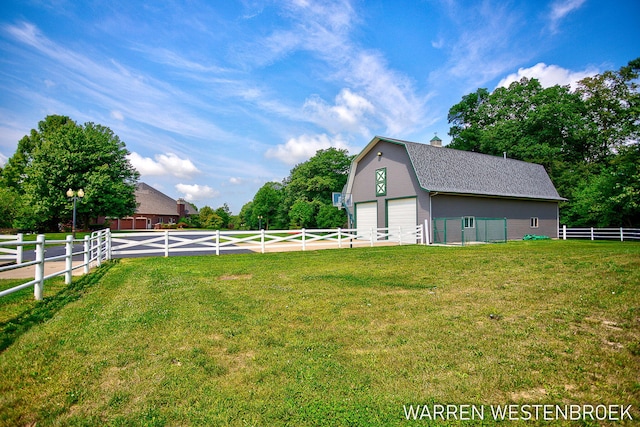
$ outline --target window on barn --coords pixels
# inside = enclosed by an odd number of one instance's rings
[[[376,196],[386,196],[386,189],[387,185],[386,178],[386,168],[382,168],[375,171],[375,176]]]
[[[475,228],[475,218],[471,216],[466,216],[468,217],[463,217],[463,225],[465,229],[468,228]]]
[[[530,220],[530,228],[538,228],[538,217],[531,217]]]

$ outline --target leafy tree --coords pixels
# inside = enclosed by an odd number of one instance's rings
[[[611,158],[610,162],[603,169],[601,173],[584,176],[580,181],[574,193],[575,202],[568,207],[566,215],[575,226],[590,226],[605,227],[613,224],[631,227],[640,224],[640,161],[640,145],[634,144],[621,148],[616,156]]]
[[[249,221],[253,228],[261,226],[266,229],[273,228],[284,228],[286,225],[279,214],[281,205],[283,200],[283,187],[280,183],[274,182],[267,182],[260,188],[254,197]]]
[[[306,228],[315,223],[316,209],[319,202],[310,202],[306,200],[298,199],[289,210],[290,226],[293,228]]]
[[[199,216],[198,214],[193,214],[185,217],[181,217],[178,221],[178,224],[182,223],[187,225],[186,226],[186,227],[191,228],[200,228],[201,226]]]
[[[211,229],[220,229],[224,220],[209,206],[203,206],[199,211],[199,220],[201,227]]]
[[[626,186],[627,178],[637,176],[637,165],[625,160],[634,156],[626,150],[640,141],[640,95],[637,82],[640,70],[640,57],[616,72],[610,71],[582,80],[574,92],[567,85],[543,88],[537,80],[524,78],[506,88],[498,88],[490,93],[484,88],[467,95],[449,110],[450,134],[453,138],[450,147],[501,156],[505,151],[511,158],[543,164],[560,194],[570,200],[561,206],[561,220],[570,225],[582,225],[586,222],[612,225],[637,221],[637,214],[633,212],[633,204],[626,192],[617,193],[622,188],[633,189],[633,179]],[[628,204],[623,207],[616,201],[625,199]],[[624,176],[619,175],[624,164]]]
[[[323,150],[318,150],[314,156],[307,161],[296,165],[291,171],[289,177],[284,180],[285,190],[285,201],[284,206],[287,210],[292,226],[303,226],[309,228],[331,228],[341,226],[346,222],[346,213],[332,206],[331,192],[341,191],[346,183],[352,158],[345,149],[330,148]],[[318,215],[323,211],[322,226],[320,225]],[[333,215],[327,215],[328,209],[332,209]]]
[[[347,220],[345,211],[337,208],[332,205],[327,204],[323,204],[319,207],[316,219],[317,227],[323,229],[328,228],[347,227]]]
[[[251,202],[243,206],[240,214],[241,222],[251,229],[259,226],[258,216],[263,216],[263,223],[272,228],[299,227],[312,228],[328,228],[341,227],[347,222],[346,213],[332,206],[331,192],[340,191],[345,186],[352,158],[346,150],[330,148],[325,150],[318,150],[312,158],[295,166],[290,172],[289,176],[283,180],[282,184],[274,182],[266,183],[256,194]]]
[[[0,228],[11,228],[21,209],[21,205],[20,196],[12,188],[6,187],[0,187]]]
[[[221,218],[222,222],[221,227],[224,228],[230,228],[231,214],[231,213],[230,209],[226,203],[224,203],[222,207],[217,208],[215,212]]]
[[[26,207],[20,220],[22,224],[40,229],[54,229],[60,221],[69,221],[72,215],[72,203],[66,195],[67,189],[83,189],[86,196],[77,203],[78,218],[87,225],[90,218],[101,216],[120,217],[133,214],[136,204],[134,190],[139,176],[126,157],[129,153],[124,144],[109,128],[91,123],[80,126],[67,116],[48,116],[38,124],[38,128],[20,140],[17,151],[9,160],[2,172],[2,180],[7,186],[15,189],[21,196]]]
[[[324,150],[318,150],[314,156],[307,161],[297,165],[292,169],[288,178],[284,180],[287,196],[291,200],[306,199],[310,201],[318,201],[324,203],[331,203],[331,193],[342,190],[346,182],[352,158],[348,155],[347,151],[335,148],[331,148]]]
[[[257,224],[256,226],[252,223],[253,211],[253,201],[251,201],[242,206],[240,213],[239,213],[237,217],[237,224],[236,228],[241,229],[257,229]]]

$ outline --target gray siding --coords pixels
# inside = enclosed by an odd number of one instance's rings
[[[508,239],[520,239],[527,234],[538,234],[558,238],[558,201],[563,199],[558,196],[543,168],[539,165],[448,149],[375,137],[357,157],[350,172],[347,190],[352,191],[353,203],[377,202],[377,226],[381,228],[388,226],[387,209],[389,200],[416,196],[417,216],[417,225],[428,222],[429,240],[433,241],[432,218],[472,216],[476,217],[507,218]],[[386,195],[376,195],[376,170],[386,167]],[[482,188],[463,193],[451,189],[467,189],[464,185],[476,185],[480,175],[485,181]],[[445,162],[454,158],[469,160],[479,172],[472,168],[463,168],[464,162]],[[533,229],[529,223],[532,217],[538,218],[538,227]],[[435,178],[449,179],[447,187]]]
[[[352,198],[354,202],[378,201],[378,228],[386,227],[386,200],[408,197],[417,197],[417,215],[418,225],[428,219],[429,205],[429,198],[428,193],[422,190],[419,185],[406,150],[404,146],[381,141],[377,144],[358,162],[354,177]],[[385,196],[377,196],[375,185],[375,171],[381,168],[387,168],[387,191]],[[381,152],[382,156],[377,156],[377,152]]]
[[[528,234],[546,235],[553,238],[558,238],[557,202],[551,201],[540,201],[463,196],[445,195],[436,195],[432,197],[431,204],[434,218],[470,216],[478,217],[507,218],[508,240],[519,239]],[[530,228],[530,217],[538,217],[538,228]]]

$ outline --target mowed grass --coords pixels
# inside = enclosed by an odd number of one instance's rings
[[[51,318],[22,333],[0,356],[0,424],[5,425],[146,425],[151,426],[224,425],[234,426],[409,425],[421,423],[405,420],[405,404],[608,404],[631,405],[635,421],[640,418],[640,243],[536,241],[459,248],[410,246],[222,256],[127,259],[110,266],[100,280],[79,290],[80,296],[55,312]]]

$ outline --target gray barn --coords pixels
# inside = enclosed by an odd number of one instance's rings
[[[428,232],[428,242],[434,242],[433,219],[454,217],[462,219],[462,228],[475,226],[477,218],[506,218],[507,239],[520,239],[527,234],[547,235],[554,238],[558,238],[558,203],[564,199],[559,196],[547,173],[541,165],[505,158],[441,147],[439,138],[435,137],[430,145],[376,136],[355,158],[351,167],[345,193],[350,194],[353,205],[355,225],[358,229],[375,228],[415,227],[424,223]]]

